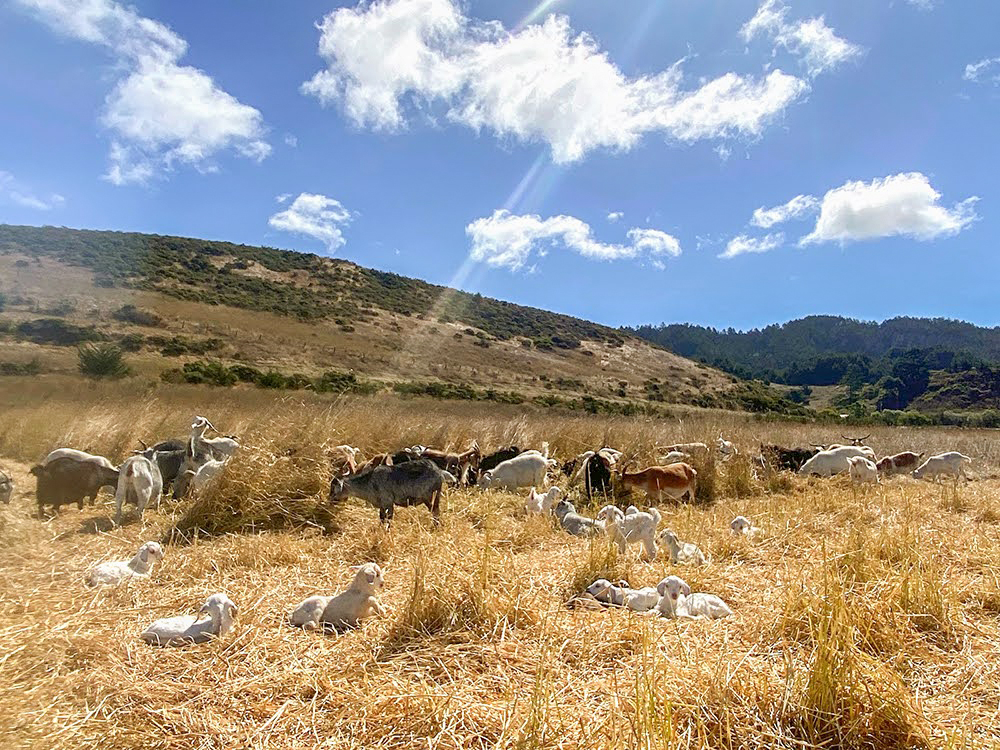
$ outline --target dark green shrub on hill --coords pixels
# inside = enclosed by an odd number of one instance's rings
[[[130,369],[126,363],[122,351],[117,345],[110,343],[98,343],[96,344],[86,344],[79,347],[78,352],[78,369],[85,376],[96,379],[109,378],[121,378],[130,374]]]
[[[57,318],[42,318],[20,323],[15,330],[17,337],[39,344],[52,344],[62,346],[76,346],[83,343],[101,340],[105,337],[92,327],[82,327]]]
[[[119,321],[146,327],[161,327],[165,324],[163,318],[155,312],[138,308],[134,305],[130,304],[125,304],[112,313],[112,317]]]

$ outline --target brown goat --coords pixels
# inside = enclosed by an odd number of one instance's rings
[[[694,501],[697,482],[697,471],[691,466],[683,462],[679,462],[663,466],[652,466],[639,471],[630,473],[623,468],[620,476],[622,487],[638,489],[644,491],[650,499],[660,500],[662,495],[675,499]]]

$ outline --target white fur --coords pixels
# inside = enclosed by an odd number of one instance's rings
[[[936,481],[939,475],[943,474],[952,476],[956,479],[961,478],[967,478],[965,472],[965,464],[972,462],[971,458],[958,452],[947,452],[930,457],[913,472],[912,477],[919,479],[929,475]]]
[[[717,619],[732,615],[732,611],[722,599],[714,595],[692,592],[687,582],[677,576],[670,576],[660,581],[657,587],[660,598],[655,611],[665,617],[683,619]]]
[[[656,606],[660,598],[656,589],[651,587],[636,589],[628,587],[626,581],[619,581],[617,585],[612,583],[606,579],[597,579],[585,591],[600,602],[619,607],[624,607],[637,612],[647,612]]]
[[[90,571],[87,578],[87,583],[92,586],[113,585],[134,577],[144,578],[150,575],[155,563],[163,559],[164,554],[160,543],[150,541],[142,545],[134,557],[129,561],[112,561],[99,564]]]
[[[555,461],[536,451],[528,451],[499,464],[492,470],[485,472],[479,483],[483,489],[504,489],[509,490],[532,486],[540,486],[544,484],[547,471],[557,465]]]
[[[150,501],[157,502],[162,492],[162,478],[157,464],[141,455],[133,455],[121,464],[116,494],[116,512],[114,521],[116,525],[120,524],[123,505],[127,502],[133,502],[136,506],[140,517]]]
[[[151,624],[141,635],[142,640],[154,645],[171,646],[193,643],[203,643],[225,635],[231,630],[237,610],[236,606],[225,594],[217,593],[208,598],[196,617],[186,616],[160,619]],[[200,619],[205,615],[209,616],[207,620]]]
[[[860,456],[856,456],[847,458],[849,465],[849,473],[853,482],[858,483],[877,483],[879,480],[877,467],[872,461],[867,458]]]
[[[607,505],[598,513],[596,520],[606,522],[605,529],[609,536],[618,546],[621,553],[625,552],[627,543],[638,543],[642,545],[645,558],[649,560],[655,559],[657,553],[656,540],[656,529],[661,517],[657,509],[651,508],[646,512],[641,512],[632,505],[629,509],[629,513],[623,514],[621,510],[612,505]]]
[[[762,533],[762,529],[758,527],[753,526],[751,521],[746,517],[741,515],[733,519],[730,524],[730,529],[733,534],[754,538],[758,536]]]
[[[680,542],[675,533],[671,529],[667,529],[659,534],[659,539],[667,545],[670,551],[670,559],[673,564],[689,564],[704,565],[708,563],[709,559],[700,549],[697,545],[687,542]]]
[[[549,488],[545,494],[540,494],[536,492],[535,487],[530,488],[528,497],[525,502],[525,509],[527,514],[541,514],[548,515],[563,496],[563,492],[557,485]]]
[[[829,449],[820,451],[803,464],[797,473],[801,475],[814,474],[825,477],[849,471],[850,464],[848,458],[860,456],[874,461],[875,455],[873,450],[867,447],[849,446],[834,446]]]
[[[375,595],[382,589],[384,584],[382,571],[376,563],[365,563],[353,569],[357,572],[351,584],[344,592],[331,597],[315,596],[309,598],[297,605],[290,616],[290,624],[306,629],[314,629],[326,626],[337,628],[355,627],[361,620],[376,614],[384,616],[385,610]]]
[[[42,467],[60,458],[70,458],[77,461],[96,463],[106,468],[112,469],[116,468],[110,460],[104,457],[69,448],[59,448],[50,452],[40,463]]]

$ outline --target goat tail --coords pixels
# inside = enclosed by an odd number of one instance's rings
[[[662,519],[660,512],[655,507],[651,507],[647,510],[653,518],[657,526]]]

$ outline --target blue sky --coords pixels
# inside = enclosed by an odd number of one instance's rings
[[[117,3],[112,0],[15,0],[0,7],[0,218],[2,222],[143,231],[274,246],[333,255],[370,266],[614,325],[667,321],[748,328],[820,312],[876,319],[902,315],[944,316],[1000,325],[997,125],[1000,117],[1000,6],[988,0],[868,0],[862,3],[762,0],[574,0],[518,1],[386,0],[382,2]]]

